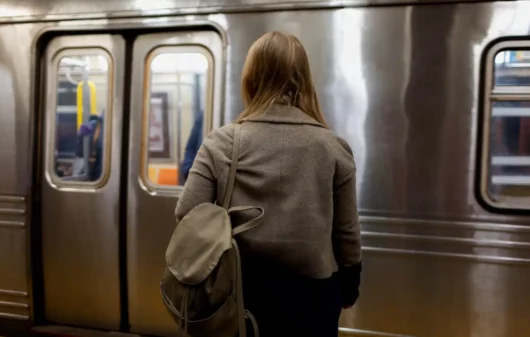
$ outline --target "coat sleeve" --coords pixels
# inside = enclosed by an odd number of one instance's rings
[[[336,153],[336,164],[334,182],[334,194],[333,199],[334,208],[333,231],[332,235],[335,257],[339,266],[339,272],[342,284],[343,304],[347,306],[353,305],[359,296],[360,276],[362,268],[361,265],[361,247],[360,228],[356,192],[356,169],[352,151],[346,141],[339,139],[339,147]]]
[[[361,250],[359,217],[358,213],[356,191],[356,168],[352,152],[349,146],[344,140],[339,139],[340,147],[336,152],[336,163],[334,181],[333,203],[334,207],[333,230],[333,243],[337,262],[340,267],[347,267],[359,263],[361,259]]]

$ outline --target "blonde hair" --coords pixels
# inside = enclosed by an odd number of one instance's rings
[[[251,116],[263,113],[272,103],[287,103],[298,108],[324,126],[328,127],[321,110],[312,78],[308,59],[305,49],[301,43],[295,36],[280,32],[269,32],[262,36],[251,45],[243,69],[241,82],[242,96],[245,108],[238,118],[238,122]]]

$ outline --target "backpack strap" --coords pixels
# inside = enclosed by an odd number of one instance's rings
[[[235,236],[253,228],[260,224],[262,222],[264,214],[264,209],[260,207],[248,206],[236,206],[238,207],[233,207],[228,210],[229,215],[233,213],[241,212],[249,210],[256,210],[260,211],[260,215],[255,218],[236,227],[232,231],[232,235]]]
[[[240,150],[240,140],[241,124],[235,124],[234,129],[234,134],[231,164],[226,187],[223,199],[223,206],[227,211],[229,215],[235,212],[240,212],[255,209],[260,211],[260,215],[253,219],[243,224],[238,226],[232,230],[232,235],[234,236],[250,229],[256,226],[262,222],[264,213],[264,209],[260,207],[244,206],[229,208],[234,188]],[[235,270],[236,276],[236,282],[234,282],[235,291],[237,295],[238,318],[239,332],[239,337],[247,337],[245,319],[246,315],[251,321],[254,333],[254,337],[259,337],[259,333],[257,323],[251,314],[244,310],[242,282],[241,265],[241,261],[239,249],[236,241],[233,237],[232,241],[236,254],[237,265]]]
[[[224,196],[223,199],[223,208],[228,209],[230,205],[232,194],[234,189],[235,179],[238,163],[240,148],[240,138],[241,124],[235,124],[234,130],[234,134],[232,154],[230,169]]]

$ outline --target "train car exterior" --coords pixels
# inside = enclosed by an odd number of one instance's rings
[[[360,298],[354,309],[342,313],[341,336],[460,337],[527,337],[530,327],[530,2],[357,0],[348,1],[272,0],[164,0],[48,1],[0,1],[0,269],[0,326],[15,321],[31,325],[56,324],[152,335],[174,336],[175,329],[162,304],[158,287],[164,264],[164,251],[175,224],[173,210],[185,179],[186,161],[193,158],[193,149],[207,132],[233,120],[242,108],[238,85],[246,52],[253,41],[267,31],[280,30],[297,35],[307,48],[321,102],[331,127],[351,144],[355,154],[362,229],[364,270]]]

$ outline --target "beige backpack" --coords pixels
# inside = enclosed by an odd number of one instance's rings
[[[246,337],[245,317],[251,320],[254,336],[258,337],[258,328],[254,318],[244,307],[242,285],[240,253],[234,237],[260,224],[264,213],[263,208],[248,206],[229,208],[236,175],[239,153],[241,125],[236,124],[234,130],[234,143],[228,181],[221,207],[215,204],[204,203],[197,206],[184,216],[174,231],[166,251],[166,269],[160,285],[163,302],[171,316],[185,335],[192,337],[237,337]],[[230,215],[249,210],[258,210],[260,215],[243,224],[233,228]]]

